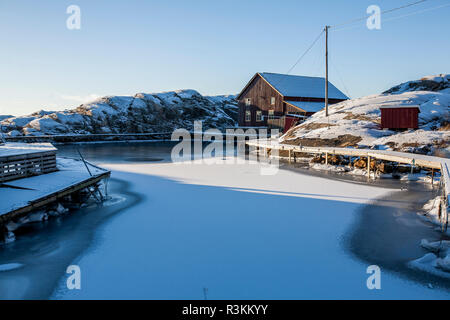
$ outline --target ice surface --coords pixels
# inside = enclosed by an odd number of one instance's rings
[[[94,250],[90,250],[76,261],[83,272],[83,290],[68,291],[64,277],[52,298],[80,299],[203,299],[203,288],[208,288],[209,299],[299,299],[303,298],[342,299],[348,298],[365,299],[413,298],[417,299],[450,298],[449,293],[441,290],[431,290],[382,270],[382,290],[368,290],[366,286],[368,264],[355,259],[342,249],[341,240],[355,220],[359,207],[393,190],[320,178],[281,170],[274,176],[261,176],[259,164],[231,164],[228,159],[222,164],[175,164],[167,163],[106,165],[113,170],[113,177],[130,183],[130,191],[141,195],[142,201],[113,218],[98,236]]]

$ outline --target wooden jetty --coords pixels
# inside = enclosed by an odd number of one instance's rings
[[[56,158],[56,149],[50,144],[8,144],[0,146],[0,158],[2,174],[5,179],[0,182],[0,226],[6,224],[11,220],[25,215],[33,211],[44,207],[52,203],[57,202],[82,190],[97,189],[99,183],[110,176],[110,171],[98,167],[83,160],[63,158]]]
[[[245,142],[249,146],[255,148],[258,152],[263,151],[265,156],[269,154],[271,150],[288,151],[288,157],[289,163],[296,153],[320,154],[325,156],[326,164],[329,155],[339,155],[353,157],[360,157],[367,158],[367,174],[370,179],[370,167],[371,159],[375,159],[411,165],[411,171],[414,166],[418,166],[431,169],[434,174],[434,170],[440,170],[441,174],[441,181],[443,188],[443,207],[447,208],[447,213],[449,208],[450,180],[450,160],[445,158],[410,153],[382,150],[362,149],[331,147],[312,147],[284,144],[278,142],[278,140],[270,139],[256,139]]]

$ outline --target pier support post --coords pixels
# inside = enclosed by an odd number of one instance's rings
[[[368,156],[367,161],[367,171],[368,177],[370,180],[370,166],[371,158],[372,157]]]
[[[291,150],[288,151],[289,155],[289,163],[291,163]]]
[[[434,178],[434,168],[432,168],[431,175],[431,183],[433,186]]]
[[[328,165],[328,152],[326,152],[325,155],[325,164]]]

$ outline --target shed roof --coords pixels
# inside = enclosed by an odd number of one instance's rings
[[[418,105],[411,105],[406,104],[402,105],[384,105],[380,106],[380,109],[401,109],[416,108],[420,111],[420,106]]]

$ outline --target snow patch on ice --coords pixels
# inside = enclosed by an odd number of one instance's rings
[[[23,267],[23,264],[19,263],[9,263],[7,264],[1,264],[0,267],[0,272],[10,271],[13,270]]]

